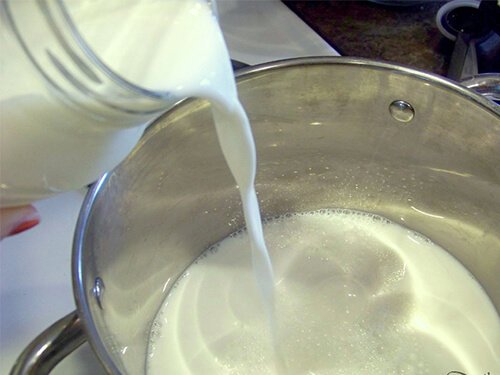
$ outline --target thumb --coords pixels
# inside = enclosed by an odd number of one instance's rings
[[[0,208],[0,239],[25,231],[37,225],[40,221],[40,217],[36,209],[31,205],[30,205],[16,207]]]

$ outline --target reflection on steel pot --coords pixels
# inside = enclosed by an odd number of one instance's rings
[[[258,151],[257,187],[264,217],[328,207],[347,208],[375,213],[422,233],[447,250],[476,277],[499,311],[500,305],[498,278],[500,271],[500,116],[494,104],[459,85],[438,77],[398,66],[348,58],[313,58],[284,61],[245,69],[239,75],[239,94],[251,120]],[[239,194],[219,149],[207,102],[187,99],[151,126],[128,159],[98,182],[88,196],[79,219],[74,247],[73,271],[78,313],[88,339],[105,367],[113,374],[143,374],[151,322],[173,282],[203,250],[232,232],[235,224],[243,225]]]

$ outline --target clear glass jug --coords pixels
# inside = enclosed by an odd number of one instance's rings
[[[104,172],[112,169],[129,153],[141,136],[146,125],[156,118],[180,98],[158,88],[165,82],[158,78],[159,67],[167,67],[166,54],[156,54],[158,38],[180,38],[169,25],[183,5],[180,1],[73,1],[5,1],[0,3],[0,33],[2,50],[0,56],[0,206],[17,206],[61,192],[81,187],[94,181]],[[199,6],[208,6],[206,2],[199,1]]]

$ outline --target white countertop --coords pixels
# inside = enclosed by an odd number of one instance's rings
[[[73,234],[80,208],[85,194],[83,190],[63,194],[35,204],[41,214],[42,222],[31,230],[6,239],[0,243],[0,375],[8,374],[16,358],[28,343],[53,322],[75,309],[72,291],[71,272],[71,253]],[[279,0],[218,0],[219,17],[232,58],[250,64],[254,64],[291,57],[323,55],[339,55],[335,51],[285,6]],[[99,365],[88,345],[84,344],[81,348],[69,356],[52,372],[56,375],[105,374]]]

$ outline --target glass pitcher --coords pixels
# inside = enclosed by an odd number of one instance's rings
[[[123,160],[138,141],[145,127],[180,99],[165,88],[170,75],[158,73],[167,66],[177,70],[183,59],[176,58],[173,68],[165,54],[158,54],[158,40],[182,38],[171,25],[187,3],[210,7],[215,14],[214,3],[203,1],[119,1],[6,1],[0,3],[0,33],[2,50],[0,60],[0,206],[15,206],[28,203],[57,193],[82,187],[96,180],[102,173],[110,170]]]

